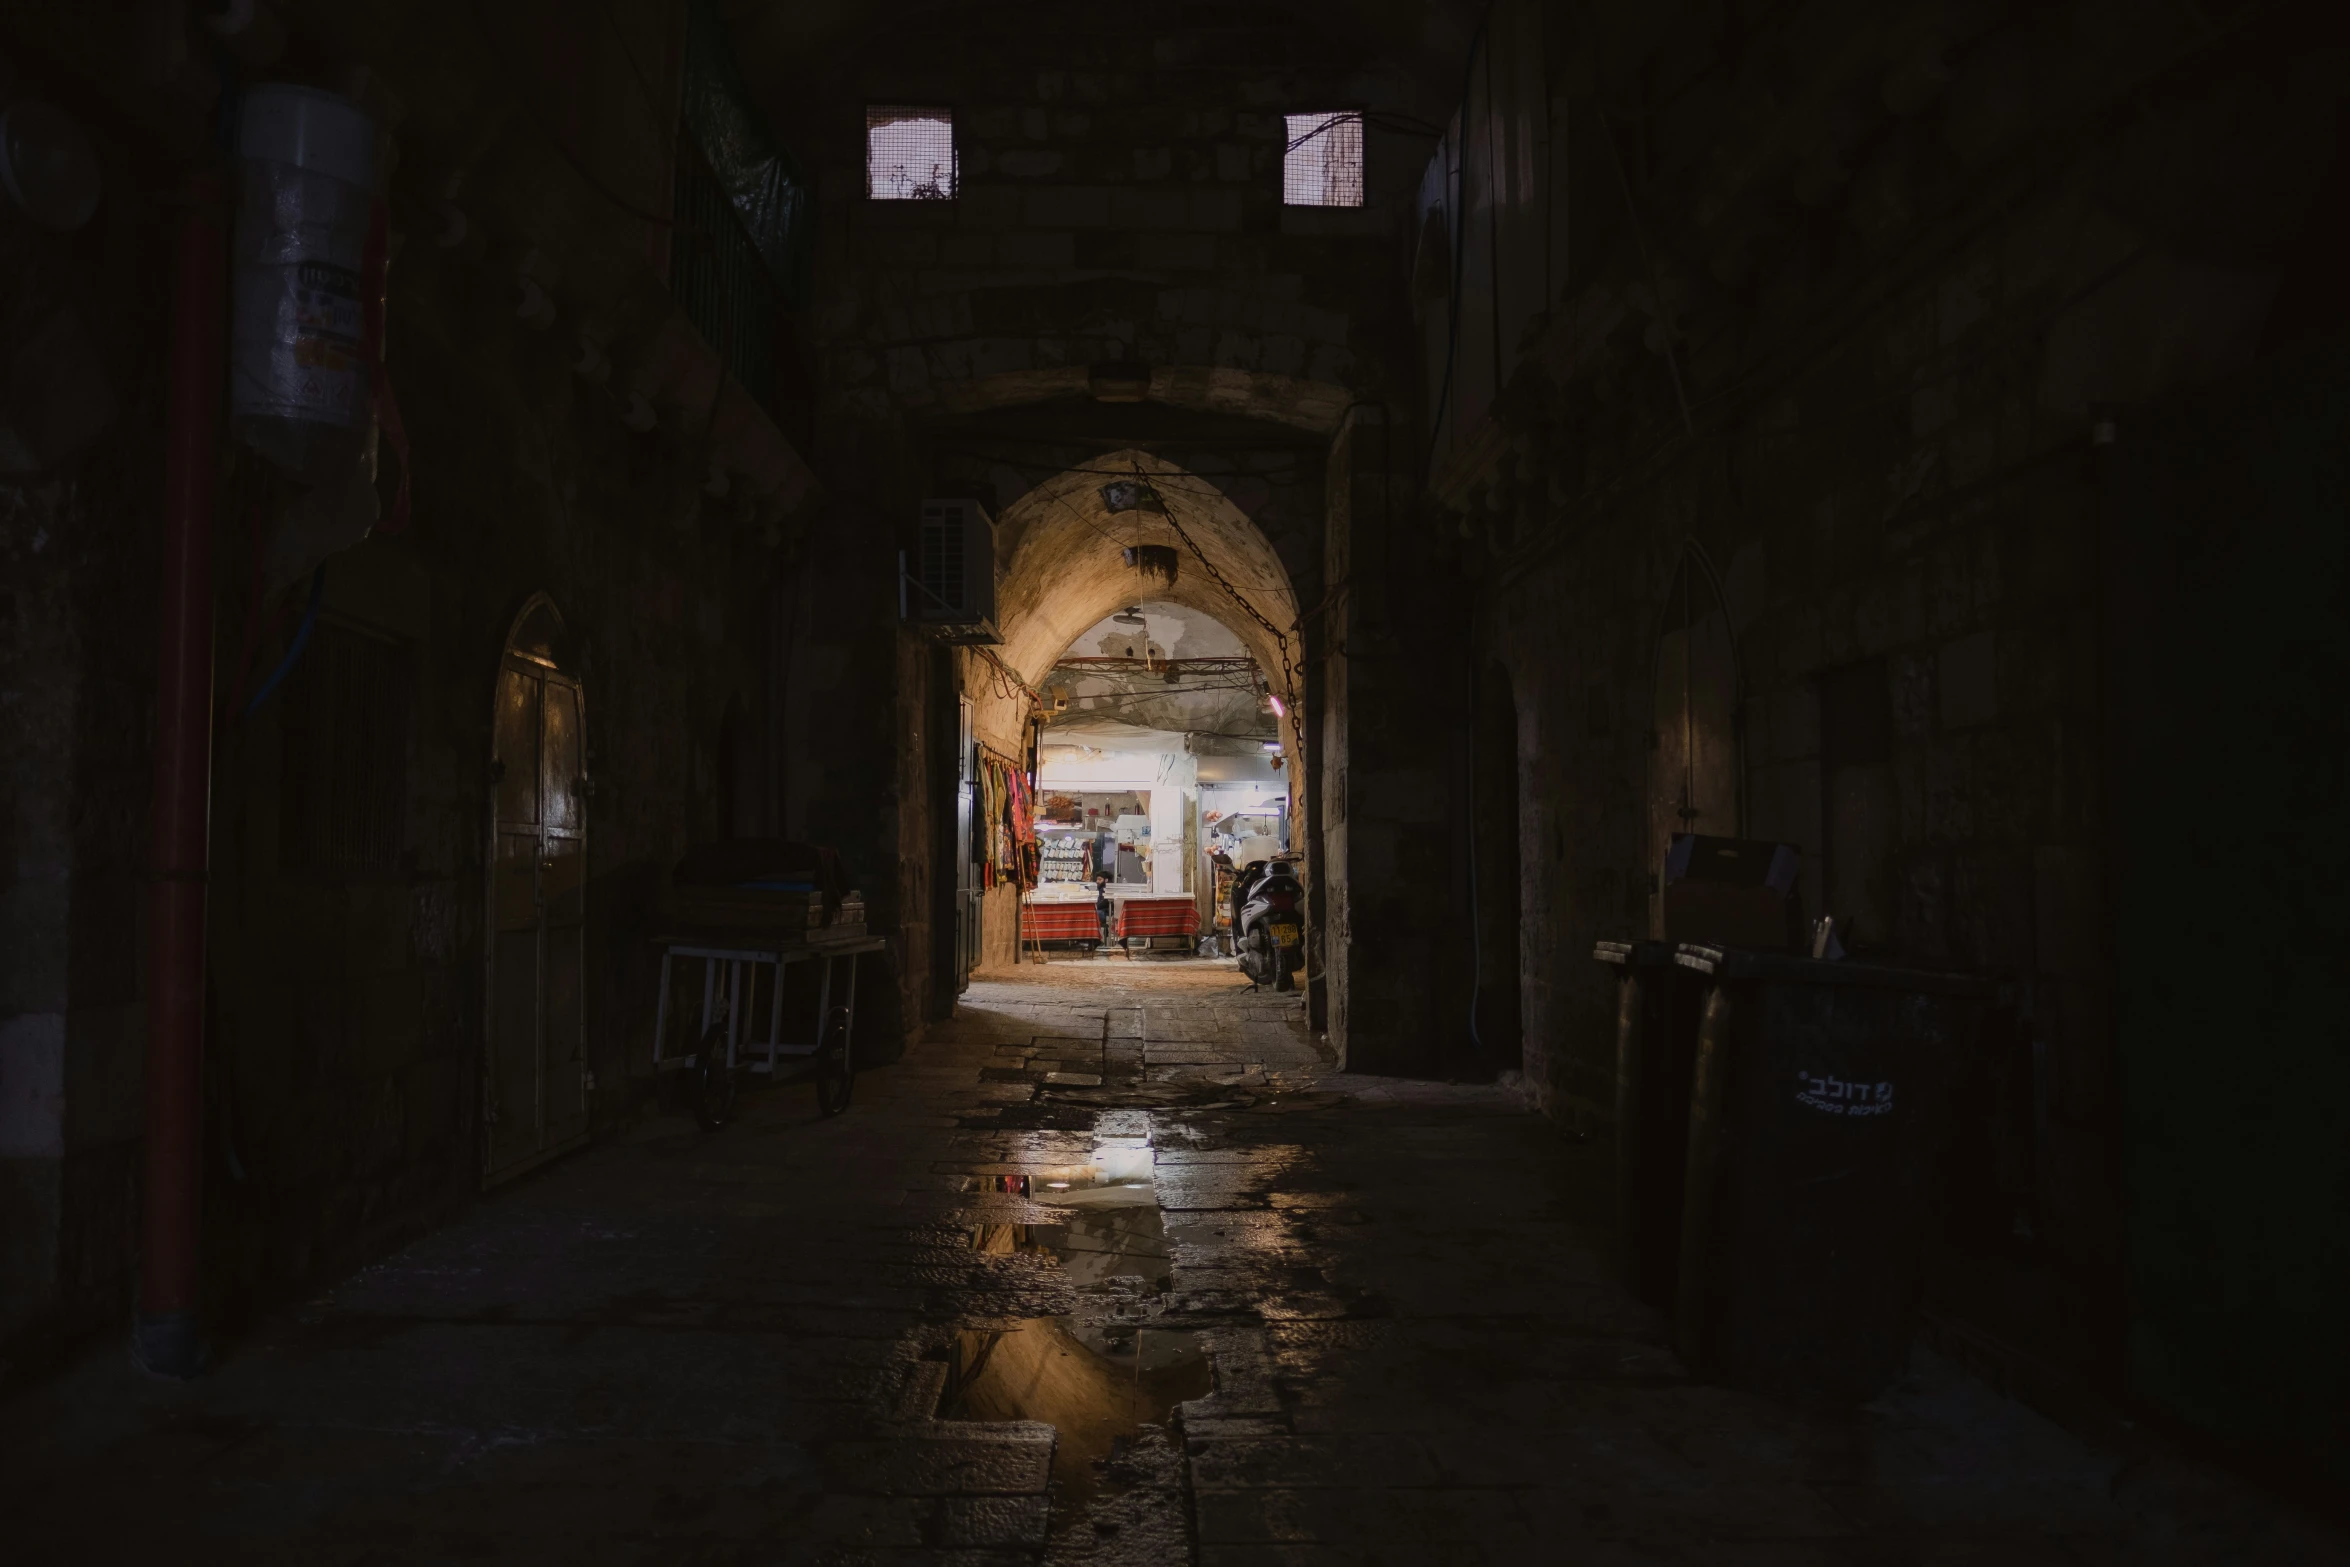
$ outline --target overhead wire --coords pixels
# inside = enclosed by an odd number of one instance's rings
[[[1282,667],[1282,679],[1290,727],[1302,765],[1307,751],[1303,710],[1297,696],[1295,672],[1288,636],[1257,609],[1205,554],[1170,506],[1165,513],[1167,522],[1209,575],[1234,603],[1273,639]],[[1138,462],[1133,471],[1138,478],[1145,477]]]
[[[1044,696],[1008,665],[992,647],[980,643],[971,649],[993,670],[992,687],[997,695],[1007,701],[1025,693],[1032,707],[1042,708]]]
[[[1462,120],[1461,153],[1448,176],[1449,214],[1453,254],[1447,280],[1446,356],[1431,415],[1429,445],[1421,466],[1423,484],[1432,470],[1439,437],[1449,410],[1458,353],[1467,214],[1464,210],[1467,164],[1465,153],[1468,139],[1466,113],[1476,63],[1485,45],[1495,0],[1488,0],[1464,62],[1460,99]],[[1450,142],[1451,134],[1448,129],[1443,139]]]
[[[648,224],[681,232],[700,232],[698,225],[679,224],[675,217],[653,213],[620,194],[591,169],[549,122],[522,84],[527,78],[495,29],[477,13],[469,13],[480,35],[514,84],[511,97],[559,156],[594,193],[619,210]]]

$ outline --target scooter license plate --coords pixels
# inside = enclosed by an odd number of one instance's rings
[[[1301,931],[1298,925],[1291,923],[1275,923],[1270,928],[1276,945],[1285,948],[1297,946],[1301,938]]]

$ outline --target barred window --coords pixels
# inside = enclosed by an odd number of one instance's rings
[[[282,872],[309,874],[398,870],[405,846],[406,773],[411,681],[406,647],[322,620],[315,626],[309,648],[289,676],[282,715],[282,767],[279,812],[279,864]]]
[[[870,105],[867,112],[868,148],[868,197],[878,200],[953,200],[958,190],[958,164],[950,108]]]
[[[1284,205],[1358,207],[1364,205],[1364,140],[1361,114],[1344,111],[1288,115],[1284,171]]]

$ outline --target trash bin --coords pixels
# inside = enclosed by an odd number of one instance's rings
[[[1594,959],[1618,967],[1615,1105],[1616,1240],[1620,1265],[1628,1283],[1640,1299],[1669,1313],[1674,1308],[1680,1255],[1690,1097],[1705,976],[1676,962],[1674,945],[1659,941],[1603,941],[1594,946]]]
[[[1977,1039],[1990,986],[1971,976],[1682,944],[1676,961],[1706,979],[1689,1116],[1687,1171],[1675,1323],[1678,1348],[1691,1370],[1741,1386],[1797,1397],[1864,1400],[1885,1388],[1905,1362],[1960,1104],[1969,1076],[1979,1065]]]

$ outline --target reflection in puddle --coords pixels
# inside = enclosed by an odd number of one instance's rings
[[[952,1349],[940,1418],[985,1421],[1041,1420],[1058,1428],[1052,1474],[1064,1502],[1080,1502],[1105,1486],[1104,1469],[1144,1427],[1165,1425],[1177,1404],[1212,1393],[1213,1372],[1197,1333],[1151,1326],[1161,1296],[1171,1287],[1170,1258],[1147,1146],[1119,1144],[1097,1148],[1090,1164],[1029,1174],[967,1177],[964,1191],[1010,1194],[1062,1211],[1057,1222],[983,1222],[970,1227],[970,1244],[978,1253],[1049,1257],[1086,1298],[1076,1313],[959,1333]]]
[[[1196,1333],[1118,1322],[1092,1323],[1070,1316],[1031,1319],[1008,1328],[965,1331],[957,1336],[940,1413],[941,1418],[983,1421],[1042,1421],[1057,1427],[1052,1476],[1065,1502],[1081,1502],[1104,1486],[1103,1469],[1144,1426],[1165,1425],[1177,1404],[1212,1392],[1212,1372]]]

